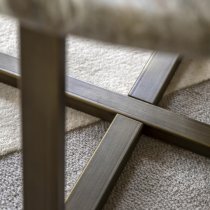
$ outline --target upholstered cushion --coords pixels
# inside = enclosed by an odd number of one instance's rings
[[[208,55],[210,52],[210,45],[208,44],[210,39],[210,0],[204,0],[200,1],[196,0],[160,0],[158,1],[150,0],[63,0],[0,0],[0,12],[12,15],[18,17],[23,23],[28,25],[57,33],[71,33],[105,41],[139,47],[180,52],[191,54],[197,54]]]

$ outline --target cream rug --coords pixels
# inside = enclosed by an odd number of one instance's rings
[[[110,90],[118,92],[122,94],[127,94],[150,57],[152,53],[151,52],[108,45],[93,41],[81,39],[76,37],[67,37],[67,60],[66,64],[67,74],[79,79],[83,80]],[[21,149],[20,132],[20,121],[19,98],[19,91],[16,89],[0,83],[0,155],[1,155]],[[210,61],[206,60],[201,60],[195,61],[189,60],[185,60],[181,65],[166,92],[166,94],[197,83],[210,78]],[[0,52],[14,56],[19,58],[18,45],[18,23],[13,19],[8,18],[4,16],[0,16]],[[99,119],[77,111],[67,108],[66,117],[66,132],[76,128],[86,126],[99,120]]]
[[[210,210],[210,159],[193,153],[183,149],[143,135],[136,146],[127,164],[115,186],[103,210]],[[101,121],[85,127],[77,129],[66,133],[66,154],[65,187],[66,197],[68,197],[69,193],[74,185],[77,181],[100,142],[110,123]],[[199,84],[173,93],[163,98],[160,105],[165,108],[203,122],[210,124],[210,80]],[[0,157],[0,209],[19,210],[23,209],[22,202],[23,198],[22,193],[22,164],[21,151]]]

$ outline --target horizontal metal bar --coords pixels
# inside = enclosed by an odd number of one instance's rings
[[[74,188],[67,201],[67,209],[78,209],[93,210],[98,209],[103,206],[108,197],[109,193],[114,186],[116,178],[118,178],[122,169],[126,163],[125,158],[128,159],[132,151],[135,147],[135,143],[137,142],[136,137],[141,135],[143,128],[143,124],[121,115],[117,114],[115,118],[97,150],[90,161]],[[156,53],[150,60],[144,69],[144,73],[140,75],[135,84],[133,89],[140,95],[141,99],[148,100],[149,103],[156,103],[162,94],[175,70],[174,61],[178,56],[172,56]],[[138,93],[144,92],[144,88],[142,88],[142,83],[148,87],[151,85],[151,80],[155,80],[156,83],[155,88],[150,89],[150,94],[140,94]],[[153,69],[158,69],[163,75],[159,77],[156,77],[156,73]],[[139,128],[135,130],[135,133],[131,132],[135,125],[139,124]],[[121,148],[125,146],[125,142],[127,146],[132,143],[132,147]],[[172,61],[171,66],[167,64],[171,61]],[[158,60],[160,56],[162,59]],[[153,70],[155,74],[152,74]],[[136,136],[135,134],[140,133]]]
[[[147,126],[152,128],[152,130],[156,131],[156,138],[164,136],[162,134],[167,135],[169,141],[172,140],[172,142],[180,146],[183,146],[194,151],[205,155],[210,156],[209,150],[210,144],[210,126],[205,124],[188,118],[158,107],[139,100],[115,93],[77,80],[70,78],[66,88],[68,93],[69,101],[74,100],[84,105],[90,105],[96,107],[114,114],[118,113],[134,119],[139,121],[143,123]]]
[[[101,142],[84,171],[74,188],[69,197],[66,204],[66,209],[73,210],[90,210],[101,209],[102,205],[106,199],[109,193],[112,188],[114,183],[118,177],[130,154],[138,140],[139,135],[142,130],[143,124],[139,122],[121,115],[117,115],[107,131],[107,132]]]
[[[205,124],[188,118],[169,111],[164,109],[133,98],[109,91],[104,89],[69,77],[67,77],[66,91],[67,99],[67,104],[82,111],[98,116],[99,115],[104,119],[110,120],[110,117],[116,114],[121,114],[123,115],[141,122],[145,124],[147,128],[151,128],[156,134],[156,138],[164,138],[163,136],[167,135],[167,141],[172,143],[183,147],[189,149],[193,149],[193,151],[203,155],[210,156],[210,126]],[[5,77],[4,71],[0,71],[0,78],[4,75]],[[111,114],[107,117],[107,113]],[[94,112],[95,109],[99,112]]]

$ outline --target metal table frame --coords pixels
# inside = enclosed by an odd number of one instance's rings
[[[0,81],[15,87],[21,87],[23,154],[24,196],[24,209],[55,210],[71,209],[80,210],[86,210],[101,209],[106,200],[137,142],[141,140],[140,136],[144,133],[190,150],[210,158],[210,126],[205,124],[171,112],[156,106],[175,71],[181,59],[178,55],[154,53],[152,57],[135,83],[128,96],[121,95],[70,77],[65,76],[65,38],[43,33],[20,27],[21,51],[20,72],[17,59],[0,53]],[[109,128],[93,156],[64,204],[64,150],[65,146],[64,137],[64,112],[65,105],[112,122]]]

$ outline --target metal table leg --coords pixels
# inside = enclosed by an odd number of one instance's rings
[[[24,209],[33,210],[64,210],[64,71],[65,43],[64,38],[53,36],[21,27],[20,29],[21,41],[21,70],[22,80],[21,84],[22,96],[22,127],[23,149],[24,198]]]

